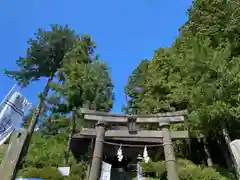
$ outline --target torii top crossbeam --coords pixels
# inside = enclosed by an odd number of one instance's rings
[[[159,123],[163,122],[176,123],[184,122],[184,114],[185,116],[187,114],[187,110],[182,110],[184,111],[179,111],[163,113],[154,114],[146,115],[139,115],[135,116],[136,119],[136,123]],[[127,115],[115,114],[103,112],[96,111],[85,109],[81,109],[81,113],[84,114],[84,118],[85,120],[94,121],[103,121],[107,123],[126,123],[128,122],[128,118],[134,116],[132,115]]]

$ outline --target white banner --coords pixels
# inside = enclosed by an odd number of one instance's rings
[[[14,129],[18,129],[20,127],[24,114],[28,109],[30,106],[30,104],[24,96],[18,92],[14,92],[12,95],[3,102],[3,107],[0,113],[0,145],[2,145],[10,135],[13,131]]]
[[[1,102],[0,105],[0,113],[3,108],[5,104],[5,101],[9,99],[12,95],[13,93],[17,91],[17,85],[14,85],[12,88]]]
[[[102,168],[100,180],[110,180],[111,174],[111,164],[110,164],[103,162],[102,163]]]

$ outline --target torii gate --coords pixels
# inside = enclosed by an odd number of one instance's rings
[[[173,148],[172,139],[184,139],[189,137],[188,131],[170,131],[169,127],[171,123],[184,123],[184,117],[187,112],[186,110],[182,111],[171,112],[165,113],[161,113],[154,115],[140,115],[136,116],[128,115],[121,115],[109,113],[93,111],[85,109],[81,109],[83,115],[84,113],[84,120],[96,122],[96,128],[83,128],[80,133],[81,136],[91,136],[96,138],[92,160],[91,168],[89,176],[89,180],[98,180],[100,176],[100,172],[102,163],[103,150],[104,146],[104,141],[105,137],[109,138],[128,139],[134,141],[137,139],[139,141],[146,138],[150,141],[155,141],[156,143],[160,139],[162,139],[164,150],[165,159],[167,171],[168,180],[179,180],[178,174],[177,172],[175,154]],[[136,125],[143,123],[158,123],[161,130],[160,131],[154,130],[138,130]],[[112,124],[124,125],[128,124],[128,130],[114,130],[110,128]]]

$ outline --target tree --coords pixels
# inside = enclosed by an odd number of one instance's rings
[[[78,38],[74,31],[68,28],[68,26],[52,25],[52,29],[50,31],[46,31],[40,28],[35,35],[35,38],[28,39],[28,43],[30,46],[27,50],[25,57],[20,57],[16,62],[20,69],[21,70],[13,71],[6,70],[6,74],[10,77],[16,80],[20,85],[24,87],[33,81],[35,81],[43,77],[47,77],[48,81],[40,98],[40,102],[37,108],[31,125],[29,129],[31,129],[30,132],[31,134],[35,127],[42,108],[44,103],[43,103],[48,93],[49,89],[49,85],[51,81],[52,81],[57,70],[61,67],[62,61],[65,55],[72,47],[74,43]]]
[[[30,122],[31,124],[32,117],[35,111],[34,107],[33,109],[31,109],[29,113],[23,118],[22,127],[26,129],[29,128]]]
[[[238,63],[239,59],[238,27],[238,5],[232,1],[218,0],[211,1],[203,0],[195,0],[188,13],[189,19],[180,30],[180,34],[174,43],[171,48],[161,48],[156,51],[151,61],[148,61],[146,71],[142,71],[138,68],[142,66],[143,62],[135,69],[130,77],[125,91],[129,98],[127,110],[130,111],[133,105],[138,107],[138,113],[156,113],[164,111],[174,111],[188,108],[189,114],[188,121],[193,129],[197,129],[207,138],[215,139],[220,136],[222,146],[223,144],[222,138],[226,140],[226,144],[229,145],[230,137],[235,137],[239,136],[236,130],[239,125],[239,117],[238,113],[239,105],[239,67]],[[224,148],[223,153],[228,151]]]
[[[33,119],[35,111],[36,111],[36,107],[33,108],[32,107],[26,116],[25,115],[22,122],[21,127],[27,129],[30,127],[31,121]],[[48,107],[47,108],[46,103],[44,103],[42,110],[40,113],[39,119],[38,121],[38,125],[42,123],[42,121],[47,117],[46,113],[47,115]]]
[[[52,97],[53,97],[49,102],[51,101],[53,106],[52,107],[54,113],[72,113],[71,124],[71,131],[69,135],[69,139],[68,146],[66,150],[66,165],[68,161],[68,157],[70,146],[70,141],[72,136],[75,131],[75,126],[82,125],[82,119],[81,114],[79,110],[85,105],[87,104],[89,109],[92,109],[100,111],[110,111],[112,107],[114,97],[113,92],[113,86],[106,63],[97,59],[100,57],[98,56],[93,57],[91,62],[87,62],[75,53],[78,48],[77,46],[71,51],[70,51],[66,57],[66,61],[67,63],[63,63],[63,67],[58,72],[59,83],[51,83],[51,87],[55,92]]]
[[[192,39],[192,37],[196,37],[200,39],[202,38],[206,40],[207,38],[210,42],[209,43],[211,47],[215,48],[226,42],[225,30],[228,24],[229,19],[231,15],[231,11],[229,9],[229,1],[227,0],[211,0],[213,1],[205,0],[194,0],[191,6],[188,11],[188,21],[182,26],[181,31],[180,38],[184,39],[185,42],[187,38],[188,39]]]
[[[128,104],[129,106],[124,108],[124,110],[128,113],[138,113],[142,111],[142,110],[140,106],[139,101],[141,101],[145,92],[147,91],[145,87],[145,84],[147,81],[148,64],[149,64],[148,60],[142,60],[141,62],[135,70],[133,71],[132,76],[129,77],[129,82],[125,88],[125,91],[128,96],[129,99]]]
[[[48,135],[55,135],[61,133],[68,133],[69,131],[69,127],[70,121],[69,117],[62,115],[57,114],[53,114],[48,117],[45,118],[40,125],[39,129],[43,134]]]
[[[12,71],[6,70],[6,74],[17,81],[20,86],[24,87],[28,85],[28,84],[41,78],[45,76],[48,80],[43,92],[40,97],[40,103],[39,103],[29,127],[28,136],[26,139],[26,151],[33,132],[43,107],[45,98],[47,97],[50,86],[49,86],[58,70],[62,65],[63,59],[68,51],[72,48],[76,41],[82,41],[82,56],[89,55],[94,47],[94,43],[90,42],[88,38],[81,38],[72,30],[67,26],[52,25],[50,31],[39,29],[35,35],[35,37],[28,40],[29,47],[27,50],[25,57],[20,57],[16,62],[20,69],[16,71]]]
[[[173,49],[161,48],[154,52],[154,56],[152,61],[142,61],[138,67],[134,70],[132,74],[129,78],[129,81],[125,89],[125,91],[129,98],[129,104],[128,108],[132,108],[132,106],[136,106],[138,110],[138,113],[157,113],[161,112],[181,110],[186,108],[187,104],[187,96],[181,92],[185,90],[182,84],[180,73],[179,75],[180,67],[176,63],[176,59],[178,58]]]
[[[57,110],[66,113],[71,112],[73,108],[77,109],[83,107],[84,104],[89,104],[89,108],[101,111],[110,111],[112,107],[114,97],[113,92],[113,84],[111,79],[109,75],[109,70],[105,62],[98,60],[99,56],[92,56],[91,61],[87,62],[80,56],[75,53],[76,49],[82,44],[76,46],[73,50],[68,53],[64,62],[62,68],[58,72],[58,79],[60,83],[51,83],[52,90],[56,92],[53,96],[52,100],[57,102],[51,103],[57,105]]]

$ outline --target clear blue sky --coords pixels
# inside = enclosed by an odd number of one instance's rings
[[[178,29],[187,19],[186,11],[191,4],[191,0],[63,0],[7,0],[0,2],[0,35],[1,39],[0,46],[1,57],[0,74],[0,98],[2,99],[15,83],[14,81],[4,76],[2,72],[4,68],[13,69],[17,68],[15,62],[18,56],[24,56],[27,45],[26,41],[36,32],[37,28],[48,28],[51,23],[67,24],[81,34],[85,33],[90,34],[97,43],[97,51],[105,61],[106,60],[111,68],[111,73],[115,86],[116,101],[114,105],[113,112],[121,112],[121,107],[125,102],[124,87],[127,82],[128,77],[141,60],[145,58],[151,58],[155,49],[162,47],[170,46],[178,34]],[[34,104],[38,104],[37,94],[44,88],[44,80],[33,83],[21,92]]]

